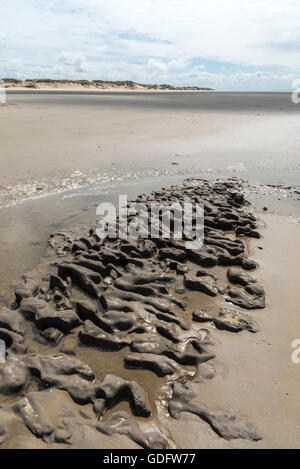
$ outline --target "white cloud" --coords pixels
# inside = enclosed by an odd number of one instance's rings
[[[168,69],[168,65],[165,63],[161,61],[152,58],[148,60],[147,64],[147,68],[156,70],[165,71]]]
[[[71,72],[74,71],[81,73],[88,73],[90,69],[89,66],[86,61],[84,56],[82,54],[74,52],[68,52],[62,51],[59,58],[59,62],[60,62],[65,66],[69,68],[68,72],[70,73],[70,69],[71,67]],[[62,73],[63,69],[61,69]]]
[[[165,62],[154,58],[150,58],[147,63],[147,68],[156,70],[165,71],[175,69],[183,69],[187,67],[188,66],[188,62],[182,59],[181,59],[166,61]],[[204,68],[206,67],[202,66],[200,67]]]
[[[62,51],[59,59],[63,64],[68,65],[80,65],[85,62],[85,59],[83,55],[81,54],[76,53],[72,52],[68,52]]]
[[[300,0],[184,0],[125,0],[106,0],[29,0],[11,0],[1,5],[0,28],[0,43],[2,60],[0,64],[0,76],[9,72],[26,76],[66,76],[74,78],[83,75],[89,79],[131,79],[142,82],[170,82],[176,84],[183,84],[224,87],[240,87],[275,88],[290,87],[290,77],[300,75],[300,32],[299,28]],[[23,58],[22,66],[9,62]]]
[[[126,8],[122,0],[111,0],[104,4],[97,0],[74,0],[77,6],[87,6],[102,15],[107,27],[115,31],[122,31],[131,30],[141,32],[151,37],[166,41],[165,47],[174,58],[183,56],[187,58],[200,57],[249,65],[262,66],[271,65],[300,68],[300,50],[287,50],[285,54],[273,43],[277,40],[285,40],[287,36],[293,40],[300,37],[299,27],[300,3],[296,0],[225,0],[177,0],[126,0]],[[127,44],[130,54],[135,53],[132,49],[132,44]],[[157,44],[152,43],[153,50],[157,48]]]
[[[2,73],[2,77],[10,77],[12,76],[17,78],[21,77],[24,66],[23,58],[13,58],[15,59],[8,60],[3,63],[2,64],[2,68],[3,72]]]
[[[7,40],[7,34],[6,34],[2,32],[0,32],[0,45],[1,47],[5,47]]]

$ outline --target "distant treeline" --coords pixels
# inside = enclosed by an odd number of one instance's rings
[[[13,78],[3,78],[3,80],[6,84],[17,85],[22,85],[29,88],[38,88],[38,85],[60,85],[58,84],[67,85],[78,85],[86,87],[97,87],[101,88],[110,87],[124,87],[134,89],[141,87],[147,89],[172,90],[204,90],[211,91],[212,88],[192,86],[177,86],[166,84],[143,84],[134,82],[129,80],[123,81],[118,81],[96,80],[91,81],[85,80],[76,80],[62,79],[58,80],[46,78],[40,79],[32,79],[20,80]]]

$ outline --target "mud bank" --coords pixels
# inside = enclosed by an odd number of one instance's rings
[[[291,361],[291,344],[300,328],[296,307],[300,300],[297,285],[297,257],[293,252],[299,236],[300,223],[264,210],[258,221],[243,194],[259,197],[262,209],[266,200],[255,194],[252,186],[236,180],[219,181],[187,180],[184,185],[159,190],[136,199],[141,202],[184,200],[186,196],[205,205],[205,246],[197,252],[187,249],[184,241],[159,239],[151,240],[100,240],[92,229],[85,228],[52,234],[47,256],[16,290],[14,303],[0,311],[0,338],[7,345],[6,363],[0,365],[0,448],[274,448],[299,446],[297,411],[300,405],[298,394],[299,376],[297,366]],[[276,187],[274,197],[291,188]]]
[[[220,371],[220,358],[218,354],[219,334],[256,334],[260,327],[256,312],[265,307],[265,292],[256,274],[257,263],[248,257],[249,242],[260,239],[256,220],[244,199],[238,181],[216,182],[191,180],[181,187],[175,186],[138,197],[138,201],[147,205],[154,201],[183,201],[185,197],[205,204],[205,245],[199,250],[186,249],[185,240],[149,239],[99,239],[94,231],[57,233],[51,237],[49,249],[52,254],[16,289],[14,303],[10,309],[2,308],[0,316],[0,338],[6,343],[6,363],[0,365],[1,448],[56,447],[88,447],[103,448],[128,447],[161,448],[223,446],[255,447],[265,437],[256,427],[259,422],[249,419],[241,402],[224,406],[208,404],[202,393],[208,383],[213,387]],[[180,431],[186,416],[192,414],[197,429],[189,438]]]

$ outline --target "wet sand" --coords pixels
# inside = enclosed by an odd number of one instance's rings
[[[170,399],[170,389],[157,401],[162,380],[148,370],[133,370],[122,367],[126,351],[100,353],[87,347],[78,347],[77,358],[91,366],[99,377],[112,371],[125,379],[134,379],[148,391],[151,408],[164,409],[158,424],[168,440],[168,447],[188,448],[299,448],[299,366],[291,362],[292,341],[300,337],[298,270],[299,257],[297,253],[300,225],[299,195],[284,188],[259,187],[256,182],[281,183],[299,186],[299,156],[298,107],[291,104],[288,94],[212,93],[195,98],[192,94],[132,93],[76,93],[19,92],[9,95],[8,105],[0,108],[0,118],[2,183],[1,196],[2,205],[33,197],[38,199],[1,210],[1,303],[10,306],[12,301],[12,281],[17,284],[21,274],[31,270],[38,280],[48,275],[49,258],[39,263],[50,233],[62,229],[93,225],[96,205],[101,201],[116,200],[118,193],[128,193],[129,197],[173,184],[181,184],[186,174],[215,177],[222,177],[235,174],[251,181],[244,189],[245,194],[254,204],[253,208],[259,219],[259,230],[263,236],[260,240],[252,239],[247,244],[248,256],[259,264],[254,274],[264,286],[266,293],[266,308],[249,313],[260,324],[258,333],[221,331],[209,322],[201,325],[211,333],[215,343],[216,358],[209,362],[216,372],[214,379],[203,382],[196,400],[214,411],[226,411],[255,424],[262,439],[254,442],[243,439],[225,440],[195,413],[183,412],[178,420],[165,415],[164,399]],[[111,436],[85,427],[85,440],[74,439],[73,447],[141,447],[127,437],[115,434]],[[68,445],[38,440],[19,420],[11,425],[16,437],[4,443],[4,447],[63,447]],[[75,410],[73,401],[65,391],[54,390],[55,402],[52,407],[55,425],[60,429],[62,406],[67,416]],[[26,330],[30,343],[30,351],[45,354],[57,352],[59,348],[36,340],[37,332],[28,322]],[[89,404],[81,408],[81,416],[88,420],[94,418],[93,407]],[[116,408],[107,410],[107,418],[116,410],[130,412],[128,402],[120,402]],[[194,292],[189,294],[191,305],[187,311],[188,319],[200,296]],[[213,309],[217,307],[208,296],[200,293],[201,304]],[[217,267],[216,274],[222,283],[226,278],[226,268]],[[68,339],[72,348],[79,332],[75,329]],[[1,408],[14,402],[14,397],[1,400]],[[47,192],[68,192],[50,197],[39,198]],[[142,430],[148,428],[147,419],[139,417]],[[38,391],[38,386],[32,383],[28,391]],[[138,181],[142,175],[156,177]],[[0,427],[0,445],[3,437]],[[154,423],[158,414],[154,410]],[[16,176],[15,167],[21,170]],[[261,211],[265,205],[269,211]]]
[[[251,242],[251,257],[259,263],[257,277],[263,281],[267,296],[267,305],[265,310],[253,312],[253,316],[260,323],[260,330],[255,334],[250,334],[246,331],[235,334],[225,331],[214,330],[217,340],[218,353],[215,363],[217,374],[213,381],[204,383],[201,388],[201,398],[212,407],[219,409],[232,407],[247,415],[258,424],[259,431],[265,437],[254,445],[246,442],[225,442],[215,437],[207,427],[191,414],[183,414],[182,420],[173,424],[173,432],[177,435],[178,441],[182,448],[189,447],[197,448],[199,443],[198,437],[201,433],[201,448],[299,448],[300,423],[299,418],[300,400],[299,396],[300,366],[292,362],[292,341],[300,337],[300,328],[299,307],[300,295],[298,286],[299,256],[296,252],[300,237],[300,225],[293,222],[284,215],[265,214],[260,216],[265,226],[261,229],[263,239]],[[184,429],[188,426],[190,430],[189,435],[185,436]],[[190,434],[196,435],[191,441]],[[263,247],[262,251],[258,246]]]
[[[88,347],[77,347],[76,358],[90,365],[98,377],[114,372],[124,379],[134,379],[147,390],[150,406],[154,409],[149,428],[148,419],[138,418],[142,429],[158,428],[167,439],[167,447],[192,448],[299,448],[299,436],[298,411],[300,404],[297,390],[299,383],[299,368],[291,361],[291,342],[297,338],[297,332],[300,328],[297,306],[299,299],[297,284],[298,258],[295,254],[299,233],[300,225],[287,216],[291,203],[286,199],[280,215],[259,211],[259,230],[264,236],[260,239],[252,239],[247,242],[247,256],[257,262],[259,266],[253,275],[265,286],[267,304],[265,309],[248,312],[259,325],[259,331],[254,334],[248,331],[232,332],[217,329],[209,322],[198,324],[203,330],[207,330],[214,344],[213,349],[217,355],[208,362],[215,373],[214,377],[192,386],[196,394],[195,401],[215,412],[234,414],[238,420],[254,423],[262,440],[251,442],[251,438],[223,439],[201,417],[189,412],[182,412],[179,419],[170,418],[165,412],[165,402],[170,402],[171,395],[168,386],[161,388],[162,380],[149,371],[123,368],[123,360],[128,352],[126,348],[119,352],[104,352]],[[116,435],[109,437],[101,435],[98,439],[91,429],[82,442],[78,441],[74,430],[72,447],[136,447],[129,437]],[[190,328],[192,311],[199,306],[215,313],[221,304],[203,293],[188,292],[189,306],[183,316],[188,322]],[[65,412],[78,411],[66,393],[54,390],[55,402],[51,419],[60,428],[60,406],[65,402]],[[27,324],[31,352],[47,354],[56,352],[60,349],[37,340],[36,331]],[[18,447],[45,447],[45,443],[37,442],[28,429],[24,429],[17,421]],[[122,402],[106,412],[105,421],[113,417],[115,412],[131,411],[127,402]],[[213,268],[220,287],[226,282],[226,266]],[[34,274],[37,279],[47,278],[48,262],[46,258]],[[272,212],[279,205],[274,195],[272,206],[270,194],[261,198],[260,203],[270,202],[268,212]],[[78,330],[74,330],[68,337],[67,346],[75,350]],[[86,419],[93,420],[93,411],[89,404],[82,409]],[[15,447],[15,439],[8,438],[3,447]],[[65,446],[49,440],[47,447]],[[14,400],[7,399],[1,402],[3,407]],[[38,391],[32,385],[26,392]],[[187,367],[186,372],[191,373],[193,368]],[[6,413],[3,420],[7,422]],[[50,397],[44,396],[47,402]]]
[[[192,292],[190,298],[187,291],[177,293],[178,287],[182,289],[183,273],[193,272],[198,266],[189,261],[186,265],[178,263],[181,273],[172,272],[178,267],[167,267],[173,255],[177,256],[176,250],[167,249],[165,261],[159,240],[157,246],[150,240],[144,244],[133,239],[128,241],[133,251],[125,249],[123,253],[118,241],[113,251],[114,241],[108,241],[104,245],[91,235],[89,242],[96,243],[94,255],[105,256],[98,265],[103,270],[103,283],[91,288],[99,288],[97,308],[101,305],[102,329],[97,328],[96,335],[88,329],[93,326],[89,320],[81,322],[74,311],[75,322],[65,328],[63,334],[57,329],[60,339],[51,344],[52,339],[46,339],[43,332],[51,329],[26,315],[24,309],[26,303],[42,301],[44,306],[58,307],[57,299],[58,289],[49,286],[50,274],[56,275],[57,266],[61,279],[65,278],[61,270],[80,260],[79,250],[85,256],[86,245],[82,252],[82,236],[69,234],[52,237],[52,245],[55,249],[53,258],[45,259],[32,274],[39,286],[33,281],[26,282],[25,289],[21,288],[18,303],[22,312],[29,321],[22,320],[22,326],[13,326],[16,335],[8,335],[7,328],[0,330],[1,337],[5,340],[8,348],[7,361],[0,370],[1,402],[3,447],[16,447],[14,426],[19,428],[23,438],[18,439],[18,447],[37,446],[28,435],[28,429],[51,445],[56,443],[69,444],[78,448],[78,424],[82,430],[82,414],[85,413],[86,424],[91,426],[92,436],[84,433],[86,446],[111,447],[111,443],[96,439],[94,431],[119,433],[119,427],[127,437],[145,447],[155,448],[179,446],[166,428],[169,424],[168,407],[172,397],[172,385],[204,380],[206,367],[203,363],[214,358],[211,348],[213,344],[205,328],[200,328],[200,324],[192,325],[193,308],[200,304],[204,307],[212,302],[204,292]],[[226,415],[217,415],[213,409],[208,411],[224,438],[245,438],[256,439],[256,431],[248,424],[226,422]],[[71,273],[73,287],[67,295],[61,290],[65,302],[70,302],[74,305],[86,300],[94,301],[88,282],[78,283]],[[113,402],[107,401],[103,410],[99,409],[100,424],[95,425],[95,417],[88,416],[92,402],[95,414],[102,394],[98,391],[91,402],[88,393],[96,386],[103,386],[107,379],[106,392],[116,394]],[[140,352],[139,347],[145,348],[145,354],[134,353],[134,357],[150,357],[150,366],[141,366],[141,371],[123,364],[129,353]],[[237,209],[243,202],[237,202],[242,196],[224,192],[218,200],[226,207],[228,199]],[[128,406],[128,392],[123,395],[122,389],[112,374],[121,378],[121,386],[133,385],[138,398],[133,393],[133,406]],[[230,242],[220,231],[221,243],[229,243],[230,248],[242,255],[244,248],[242,241]],[[256,266],[245,257],[229,258],[226,262],[242,263],[248,269]],[[170,192],[170,196],[183,197],[183,191],[195,191],[193,184],[184,189],[174,187]],[[208,266],[217,265],[219,253],[211,246]],[[9,370],[12,365],[15,375],[23,384],[18,395],[15,379],[11,379]],[[74,402],[67,404],[58,389],[68,391]],[[220,288],[225,280],[225,270],[220,269],[213,272],[221,279]],[[150,350],[156,355],[158,369],[153,376],[152,357]],[[202,185],[207,198],[215,186]],[[245,212],[242,220],[246,219],[254,226],[254,218]],[[90,366],[95,374],[95,380],[91,383],[81,378],[91,378]],[[125,318],[128,322],[135,315],[133,324],[119,326]],[[113,273],[118,271],[123,285],[119,284]],[[114,328],[108,335],[106,327],[114,323]],[[19,327],[23,328],[22,338],[17,339]],[[27,362],[29,374],[39,379],[26,378]],[[141,418],[132,421],[127,412]],[[111,287],[105,287],[105,279],[110,278]],[[55,322],[64,312],[64,306],[61,312],[57,311]],[[36,372],[33,361],[41,362],[37,366],[40,371]],[[50,384],[50,391],[44,388],[45,380]],[[20,424],[20,416],[25,426],[22,434]],[[114,426],[109,419],[117,419],[118,425]],[[140,427],[133,432],[131,428],[138,423]],[[154,347],[165,350],[161,355]],[[162,198],[169,191],[161,190]],[[171,288],[172,295],[168,294],[165,288]],[[105,327],[105,317],[111,318]],[[203,282],[212,278],[203,276]],[[159,331],[160,326],[169,333]],[[220,188],[225,190],[227,186],[221,184]],[[63,352],[59,357],[53,353]],[[140,294],[144,287],[147,293]],[[15,310],[10,315],[20,314]],[[120,424],[123,419],[129,424]],[[123,269],[125,259],[128,266]],[[216,286],[212,286],[215,297]],[[85,406],[83,411],[77,404]],[[185,308],[184,302],[191,303]],[[176,418],[170,407],[169,412]],[[92,269],[82,271],[92,273]],[[114,303],[119,298],[120,305]],[[181,249],[179,256],[185,254]],[[169,370],[163,372],[165,365]],[[38,445],[44,447],[42,440]],[[24,394],[26,400],[20,400]],[[236,187],[234,182],[229,187]],[[141,254],[136,256],[135,250]],[[48,366],[43,360],[49,361]],[[155,198],[160,193],[154,193]]]
[[[167,175],[223,172],[229,175],[251,170],[259,177],[261,171],[276,173],[276,179],[292,169],[299,169],[299,106],[292,104],[290,93],[193,93],[77,92],[16,91],[7,93],[7,105],[0,107],[0,140],[1,144],[0,205],[2,206],[48,193],[65,191],[77,187],[110,181]]]

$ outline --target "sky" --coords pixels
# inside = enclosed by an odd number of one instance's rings
[[[0,77],[31,78],[130,80],[142,83],[167,83],[183,86],[199,86],[210,87],[220,90],[292,90],[294,81],[300,78],[300,0],[47,0],[0,0]]]

